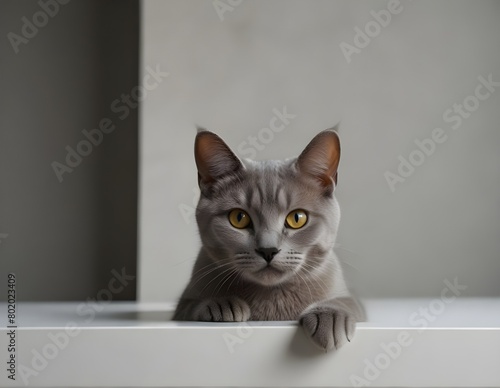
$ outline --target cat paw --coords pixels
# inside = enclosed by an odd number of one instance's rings
[[[354,314],[345,309],[328,306],[317,306],[305,311],[298,320],[307,334],[317,346],[326,351],[334,349],[338,349],[353,338],[357,320]]]
[[[196,307],[193,312],[194,320],[200,321],[223,322],[240,322],[247,321],[250,317],[251,314],[249,305],[241,299],[236,297],[231,297],[229,298],[220,298],[203,300]]]

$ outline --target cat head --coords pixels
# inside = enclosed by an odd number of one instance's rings
[[[199,131],[195,143],[195,157],[201,194],[196,213],[196,217],[204,250],[212,260],[238,272],[246,280],[266,286],[276,285],[310,273],[324,265],[334,244],[340,218],[340,210],[334,195],[340,154],[340,140],[335,130],[326,130],[315,136],[298,157],[282,161],[264,161],[240,160],[219,136],[209,131]]]

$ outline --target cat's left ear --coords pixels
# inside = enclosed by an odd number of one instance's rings
[[[299,171],[316,179],[325,189],[330,194],[332,193],[337,183],[337,171],[340,159],[340,138],[335,130],[330,129],[319,133],[312,140],[297,159],[297,166]]]
[[[209,186],[219,179],[230,174],[237,173],[243,166],[238,158],[219,136],[209,131],[203,130],[199,130],[195,140],[195,159],[198,171],[198,177],[200,188],[203,184]]]

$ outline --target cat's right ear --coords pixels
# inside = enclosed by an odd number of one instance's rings
[[[237,173],[243,167],[240,161],[237,157],[219,136],[209,131],[203,130],[199,130],[195,140],[195,159],[198,171],[198,180],[200,188],[204,185],[209,186],[218,180],[228,175]]]

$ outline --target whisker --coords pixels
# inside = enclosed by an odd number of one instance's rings
[[[233,269],[232,267],[226,269],[213,278],[210,282],[208,282],[205,286],[200,292],[200,294],[203,294],[203,291],[214,281],[219,277],[224,274]]]
[[[228,286],[228,288],[226,289],[230,290],[233,283],[236,278],[238,278],[239,279],[243,273],[243,269],[239,268],[236,268],[237,273],[236,275],[233,279]]]
[[[237,270],[234,267],[231,272],[227,275],[225,275],[221,281],[220,280],[217,286],[216,285],[214,292],[213,291],[212,295],[216,294],[214,295],[218,294],[219,291],[222,290],[223,285],[235,274]]]
[[[313,298],[311,290],[307,282],[300,274],[300,273],[297,272],[297,274],[302,280],[306,285],[306,286],[308,289],[310,296],[311,300],[313,300]]]
[[[224,262],[228,262],[228,260],[224,260],[221,262],[211,262],[207,265],[206,265],[199,269],[195,272],[194,271],[193,276],[207,268],[215,265],[216,266],[221,266],[219,265],[226,263]]]
[[[337,243],[334,244],[334,249],[338,249],[351,253],[356,256],[360,258],[362,257],[357,253],[353,251],[343,247],[343,246]]]
[[[317,279],[319,285],[322,289],[325,294],[329,294],[327,290],[330,288],[327,285],[319,275],[313,272],[313,270],[316,270],[325,271],[321,268],[317,268],[307,263],[303,263],[304,267],[303,268],[306,272],[308,274],[312,276]],[[325,285],[326,289],[322,286]]]
[[[173,264],[168,268],[174,268],[182,264],[188,263],[190,262],[194,262],[198,259],[195,257],[194,258],[190,258]]]
[[[216,270],[232,264],[233,263],[224,263],[226,264],[221,264],[219,265],[215,268],[210,269],[205,272],[201,274],[201,276],[197,278],[195,282],[190,286],[193,287],[203,278]],[[194,280],[194,277],[193,278]]]
[[[348,262],[343,258],[342,257],[338,257],[342,264],[344,264],[351,267],[352,268],[359,272],[360,271],[359,268],[358,268],[352,264]]]

